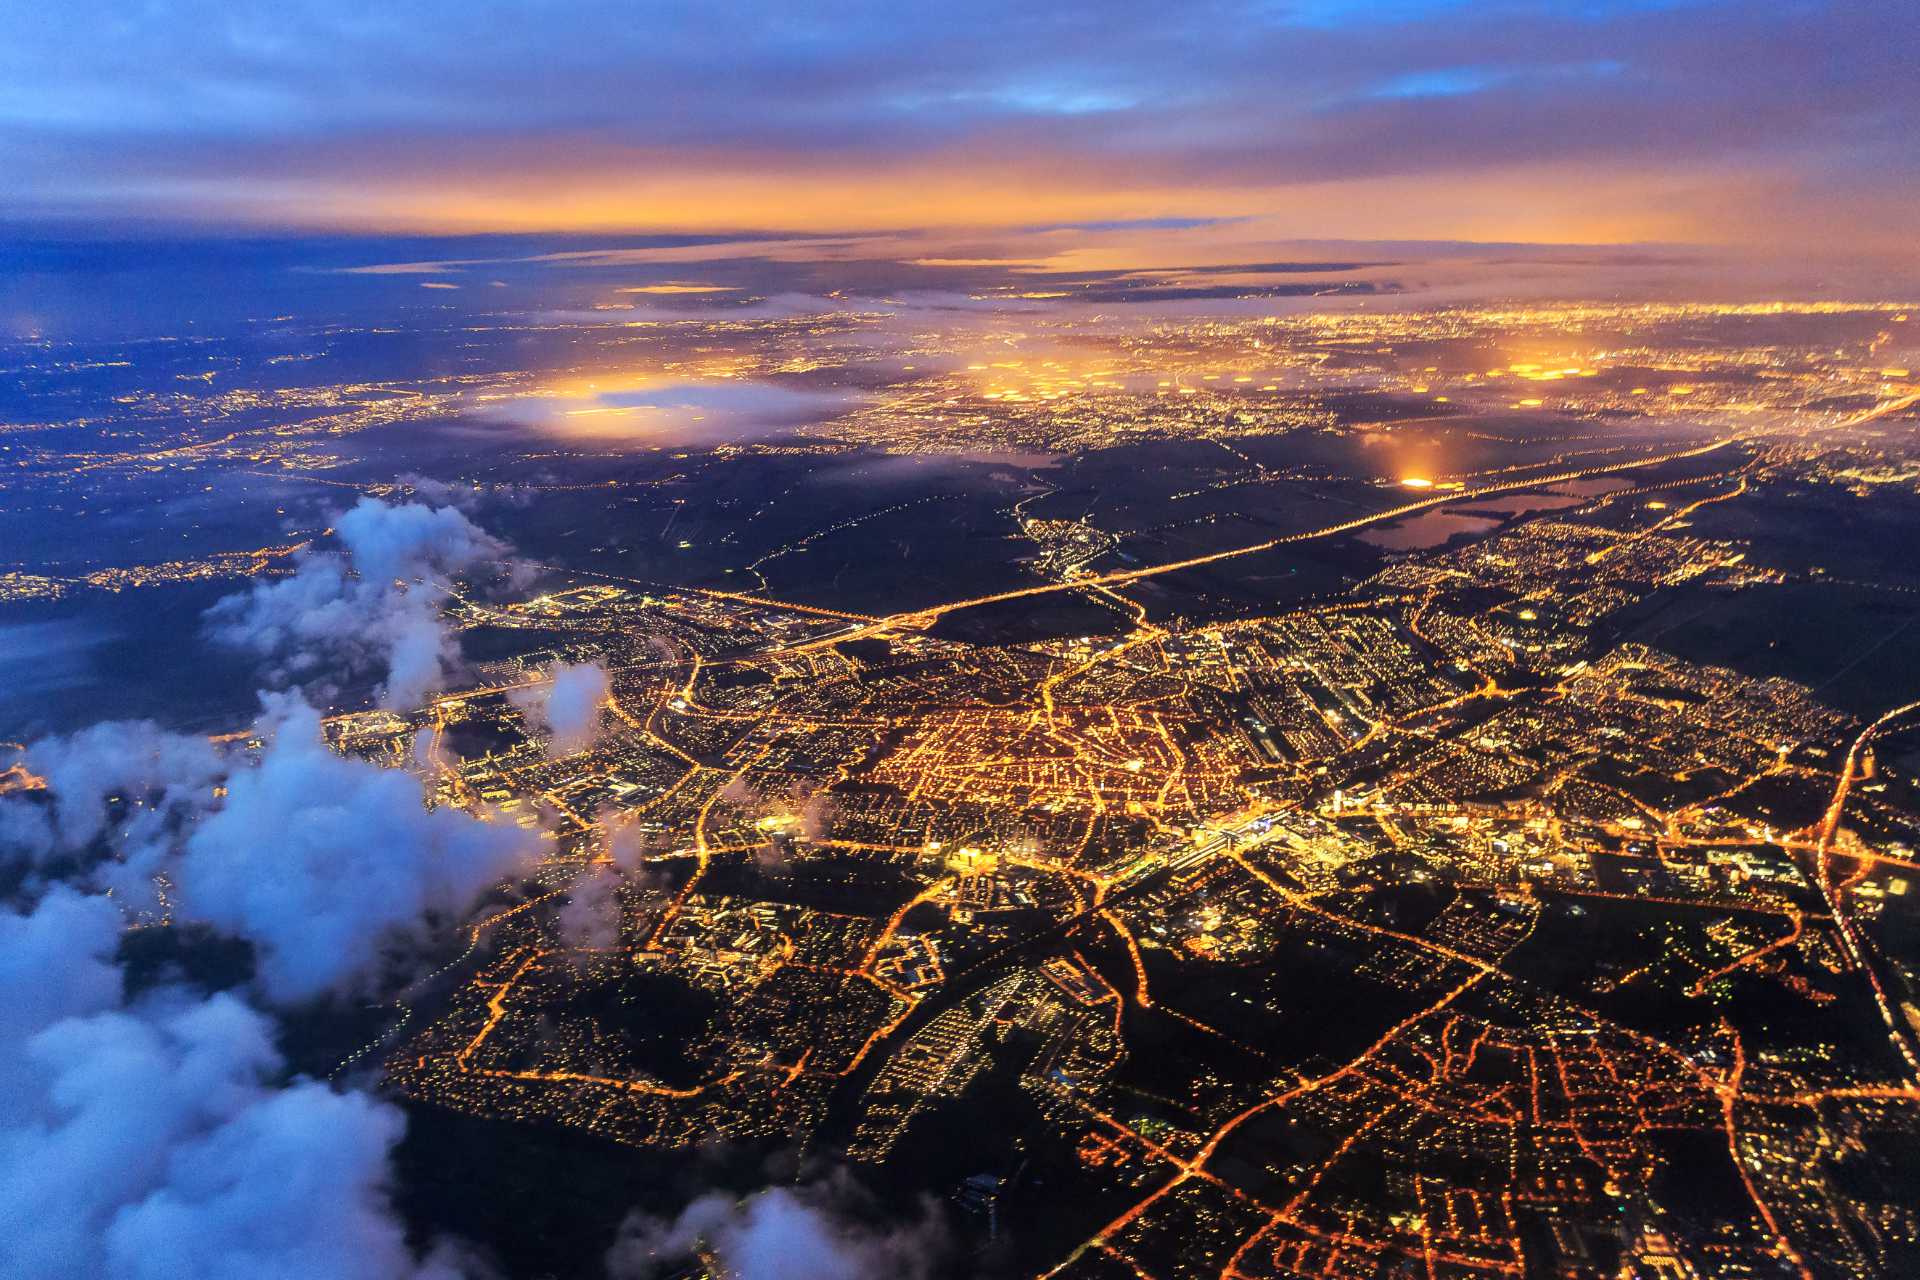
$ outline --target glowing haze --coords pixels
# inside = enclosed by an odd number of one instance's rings
[[[0,52],[0,214],[18,222],[147,222],[370,231],[980,229],[1129,220],[1232,219],[1251,236],[1607,243],[1650,240],[1774,245],[1805,240],[1897,250],[1920,228],[1910,199],[1920,168],[1909,0],[1228,0],[910,5],[848,2],[558,3],[501,7],[431,0],[406,6],[339,0],[161,0],[134,7],[83,3],[16,7]]]

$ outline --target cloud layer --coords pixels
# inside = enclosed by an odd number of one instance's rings
[[[456,1273],[450,1259],[416,1260],[388,1203],[389,1153],[404,1124],[399,1111],[364,1094],[339,1094],[314,1081],[275,1082],[283,1070],[268,1019],[232,996],[166,989],[124,1006],[120,973],[111,960],[122,922],[111,901],[56,887],[29,913],[0,909],[0,1271],[23,1280],[92,1276],[130,1280],[190,1275],[237,1280],[450,1280]]]
[[[261,731],[269,740],[258,764],[146,723],[104,725],[27,748],[44,790],[0,798],[0,835],[32,833],[2,853],[75,878],[83,887],[28,877],[19,895],[39,895],[30,906],[0,904],[0,1272],[25,1280],[153,1280],[186,1275],[224,1280],[448,1280],[485,1271],[451,1246],[417,1257],[389,1201],[390,1153],[405,1128],[401,1112],[370,1095],[287,1075],[271,1017],[236,995],[165,985],[128,1003],[116,955],[125,921],[120,903],[142,903],[163,874],[176,918],[207,923],[254,944],[257,994],[276,1002],[298,1001],[363,982],[393,949],[421,936],[435,918],[461,917],[481,892],[530,864],[538,841],[518,828],[426,807],[412,776],[332,753],[313,709],[287,695],[269,697]]]
[[[317,711],[289,695],[269,696],[260,729],[269,741],[257,764],[215,754],[205,740],[164,733],[150,724],[108,725],[31,745],[25,758],[43,769],[50,804],[19,796],[0,798],[0,841],[21,830],[31,838],[0,847],[0,867],[25,857],[39,868],[62,867],[85,884],[111,890],[132,908],[155,904],[155,876],[169,882],[166,904],[178,918],[206,923],[254,944],[259,988],[272,1001],[296,1002],[366,984],[421,942],[432,926],[462,919],[487,890],[528,870],[541,849],[538,837],[513,824],[480,821],[458,809],[427,809],[412,775],[336,754],[325,744]],[[111,794],[127,816],[110,825],[106,800]]]

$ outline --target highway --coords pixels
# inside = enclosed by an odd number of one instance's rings
[[[1911,1034],[1900,1011],[1886,989],[1842,906],[1847,886],[1833,884],[1832,871],[1833,848],[1853,783],[1857,779],[1860,759],[1870,741],[1892,723],[1920,709],[1920,699],[1890,709],[1864,728],[1853,742],[1842,766],[1833,796],[1818,827],[1813,856],[1816,883],[1826,903],[1849,959],[1868,979],[1875,1003],[1887,1028],[1891,1042],[1913,1073],[1920,1077],[1920,1059],[1911,1042]]]
[[[1049,582],[889,615],[849,631],[805,641],[781,652],[798,652],[899,630],[924,630],[946,615],[982,606],[1058,593],[1111,587],[1272,550],[1282,546],[1336,536],[1373,525],[1390,522],[1436,507],[1703,456],[1739,442],[1743,437],[1727,436],[1699,446],[1626,461],[1496,483],[1472,489],[1443,492],[1323,527],[1285,535],[1252,544],[1159,564],[1054,582]],[[732,596],[731,600],[780,606],[748,596]],[[1883,406],[1879,412],[1892,412],[1894,406]]]

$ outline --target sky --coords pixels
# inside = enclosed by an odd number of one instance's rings
[[[1920,228],[1911,194],[1920,184],[1920,34],[1909,0],[1082,0],[908,4],[837,0],[698,0],[694,2],[391,0],[0,0],[0,219],[21,227],[125,225],[392,233],[973,229],[1198,219],[1271,238],[1802,245],[1904,252]]]

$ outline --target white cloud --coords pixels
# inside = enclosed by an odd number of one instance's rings
[[[647,1280],[673,1271],[703,1250],[711,1253],[726,1272],[742,1280],[914,1280],[927,1275],[946,1247],[945,1232],[932,1212],[907,1225],[871,1226],[868,1200],[848,1178],[839,1174],[793,1188],[773,1187],[741,1199],[717,1191],[696,1199],[671,1221],[639,1214],[629,1216],[606,1260],[612,1280]]]
[[[10,837],[33,859],[76,850],[105,833],[108,858],[72,870],[89,887],[109,889],[131,907],[151,904],[156,874],[168,876],[174,915],[211,924],[254,943],[260,986],[274,1000],[293,1001],[360,985],[425,935],[434,922],[460,919],[486,890],[528,868],[539,852],[538,838],[514,825],[481,821],[458,809],[428,810],[413,775],[335,754],[322,739],[318,713],[291,696],[269,696],[261,730],[270,740],[256,768],[222,757],[203,739],[167,734],[148,724],[105,724],[72,736],[33,744],[25,759],[47,779],[50,806],[17,797],[0,800],[0,840]],[[107,795],[139,802],[108,832]],[[229,794],[216,802],[213,787],[223,781]]]
[[[307,1280],[312,1277],[370,1280],[397,1277],[437,1280],[457,1274],[456,1264],[443,1253],[416,1264],[388,1202],[389,1153],[404,1131],[404,1118],[396,1108],[358,1092],[338,1093],[311,1081],[263,1093],[220,1125],[175,1147],[166,1161],[165,1181],[144,1199],[117,1212],[106,1234],[109,1271],[130,1280],[167,1280],[188,1275],[201,1280]]]
[[[557,913],[555,923],[559,935],[569,946],[589,950],[605,950],[616,946],[621,938],[621,904],[619,894],[623,878],[614,867],[597,865],[583,868],[569,888],[567,898]]]
[[[124,1007],[120,971],[111,963],[121,919],[109,900],[56,886],[30,914],[0,910],[0,1271],[17,1280],[96,1276],[116,1280],[185,1276],[217,1280],[448,1280],[455,1273],[445,1255],[416,1261],[388,1201],[389,1153],[404,1124],[397,1109],[361,1094],[338,1094],[309,1079],[275,1087],[284,1066],[273,1046],[271,1022],[228,993],[206,997],[171,988]]]
[[[13,1132],[33,1110],[35,1073],[22,1050],[31,1037],[66,1018],[90,1014],[118,1004],[123,980],[112,960],[121,929],[121,915],[108,900],[57,887],[48,893],[33,913],[22,915],[0,908],[0,1134]]]
[[[442,596],[437,580],[507,554],[507,548],[454,508],[411,503],[392,505],[367,496],[335,521],[343,552],[309,552],[291,577],[261,584],[217,602],[206,616],[211,634],[223,643],[282,661],[281,677],[296,680],[331,675],[333,669],[384,672],[382,702],[393,707],[411,707],[442,684],[457,659],[457,650],[440,617]]]
[[[225,802],[193,831],[173,872],[181,914],[250,939],[257,948],[259,981],[275,1000],[298,1000],[353,985],[376,973],[384,955],[420,940],[432,918],[462,917],[486,890],[532,865],[539,840],[515,825],[480,821],[456,809],[426,810],[417,781],[406,773],[339,756],[324,745],[317,712],[290,698],[270,704],[274,740],[257,768],[233,773]]]
[[[164,842],[169,831],[209,799],[212,786],[225,768],[219,755],[206,739],[169,733],[148,722],[103,722],[71,735],[35,741],[25,755],[28,766],[45,780],[52,804],[45,809],[20,796],[0,803],[0,853],[24,854],[36,861],[53,854],[80,852],[106,831],[113,820],[110,797],[128,802],[113,836],[116,846],[138,850]]]
[[[602,708],[608,697],[610,683],[606,669],[595,663],[568,664],[556,663],[549,669],[545,682],[510,692],[508,696],[534,729],[549,734],[551,753],[558,757],[590,748],[600,733]]]

